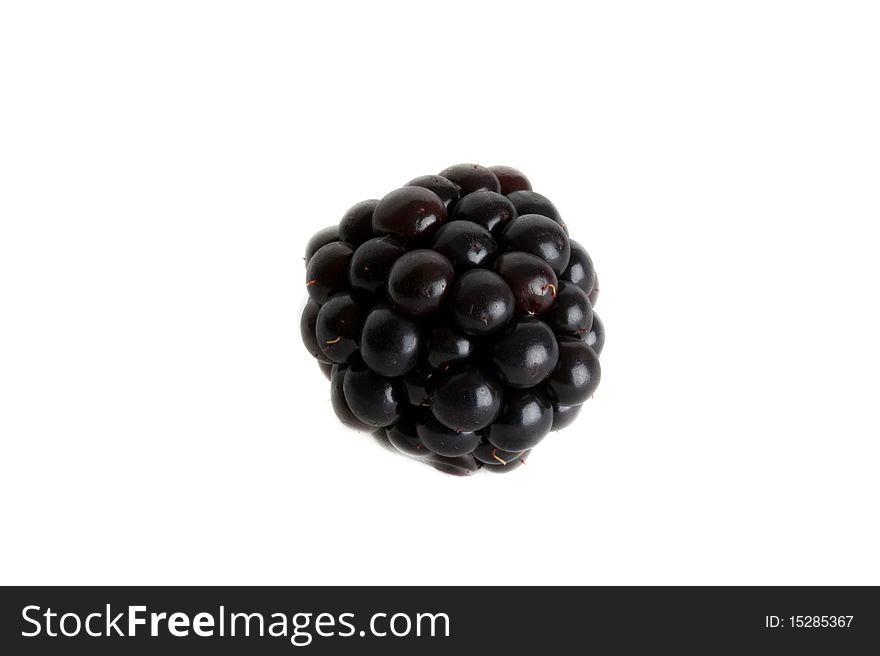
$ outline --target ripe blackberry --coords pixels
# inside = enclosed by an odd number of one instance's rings
[[[481,470],[502,474],[518,468],[549,433],[572,425],[600,382],[599,358],[605,343],[605,327],[593,310],[599,293],[598,278],[587,250],[568,236],[568,228],[551,200],[533,190],[527,176],[512,167],[458,164],[435,175],[421,176],[377,200],[361,201],[347,210],[337,224],[320,231],[308,241],[305,254],[308,299],[300,323],[302,341],[330,381],[332,408],[343,425],[369,434],[380,444],[452,475],[468,475]]]

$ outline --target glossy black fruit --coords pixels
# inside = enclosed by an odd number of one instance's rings
[[[550,218],[562,226],[567,232],[567,228],[562,220],[560,213],[549,199],[539,193],[530,191],[517,191],[510,193],[507,197],[512,203],[517,211],[518,215],[533,214],[539,214]]]
[[[560,430],[570,425],[580,413],[583,405],[563,406],[554,403],[553,410],[553,421],[551,430],[556,431]]]
[[[548,325],[536,318],[519,317],[489,346],[489,353],[500,378],[505,385],[516,388],[528,388],[543,382],[555,368],[558,360],[558,347],[556,337]]]
[[[504,253],[497,258],[493,268],[505,281],[513,294],[516,313],[532,316],[541,315],[551,307],[557,294],[558,282],[553,269],[542,259],[529,253],[515,251]]]
[[[530,190],[532,189],[531,183],[525,175],[520,171],[512,167],[506,166],[493,166],[489,168],[496,176],[499,181],[500,187],[500,193],[506,195],[515,191]]]
[[[586,294],[590,294],[593,288],[594,278],[594,268],[593,263],[589,255],[583,246],[575,240],[570,240],[570,257],[568,265],[559,278],[563,280],[569,281],[580,287]]]
[[[455,276],[452,264],[443,255],[432,250],[422,249],[408,252],[400,257],[392,266],[387,281],[388,296],[399,309],[413,316],[422,317],[435,313],[440,307],[451,287]]]
[[[460,273],[478,267],[490,268],[498,252],[498,245],[488,230],[482,226],[472,222],[455,220],[439,228],[433,239],[432,248],[446,257],[452,264],[456,272]]]
[[[384,376],[393,377],[403,376],[416,366],[422,349],[422,330],[417,321],[396,311],[385,305],[378,305],[371,310],[364,321],[360,339],[360,350],[363,361],[370,369]]]
[[[604,347],[605,339],[605,329],[598,315],[593,312],[592,319],[592,324],[590,330],[584,339],[585,343],[595,352],[597,356],[600,356]]]
[[[570,248],[568,236],[559,224],[547,217],[537,214],[521,215],[504,228],[499,237],[499,242],[503,251],[518,251],[527,252],[539,257],[549,264],[557,275],[562,273],[569,264]]]
[[[432,369],[447,369],[452,365],[466,361],[475,354],[476,344],[472,338],[458,331],[445,322],[441,322],[430,330],[427,339],[427,350],[425,360]]]
[[[338,241],[338,226],[331,226],[318,231],[307,243],[304,259],[307,265],[314,253],[326,244]]]
[[[349,293],[340,293],[332,297],[320,308],[316,320],[315,330],[318,345],[327,360],[337,363],[346,363],[357,353],[364,314],[363,309]]]
[[[510,452],[525,451],[533,448],[550,432],[553,421],[553,407],[550,397],[540,388],[506,389],[504,395],[504,402],[499,415],[486,432],[488,442],[500,449]]]
[[[372,427],[384,427],[393,424],[401,417],[402,407],[402,393],[397,380],[384,377],[365,367],[352,367],[347,368],[343,386],[344,396],[348,407],[358,420]]]
[[[557,340],[559,344],[559,360],[556,367],[547,380],[547,388],[556,403],[563,405],[578,405],[590,398],[595,391],[600,381],[601,371],[598,355],[583,341],[574,338],[561,337]]]
[[[338,239],[355,246],[373,238],[372,219],[374,210],[379,201],[374,199],[359,202],[350,208],[340,220],[338,228]]]
[[[398,258],[406,252],[403,245],[390,236],[384,236],[370,239],[361,244],[353,254],[350,261],[349,270],[349,280],[352,289],[371,294],[384,294],[385,284],[391,267]]]
[[[498,332],[504,328],[514,314],[515,300],[512,292],[504,279],[492,271],[477,269],[465,273],[456,282],[451,294],[450,309],[452,320],[459,329],[468,335],[485,336]]]
[[[594,313],[599,281],[588,252],[569,237],[558,211],[547,198],[533,191],[530,180],[518,169],[460,164],[433,176],[422,176],[380,198],[352,205],[337,225],[320,231],[306,244],[306,281],[309,297],[299,322],[303,344],[330,381],[332,408],[344,425],[367,433],[383,448],[418,460],[448,474],[464,476],[478,471],[505,473],[517,470],[548,432],[570,425],[600,382],[599,356],[605,341],[604,325]],[[325,463],[346,450],[329,443]]]
[[[588,334],[593,321],[593,315],[592,308],[587,295],[580,287],[573,283],[565,281],[560,281],[555,302],[542,318],[553,330],[556,334],[584,339]]]
[[[494,234],[498,233],[516,217],[517,213],[511,201],[504,196],[491,191],[476,191],[465,196],[458,202],[452,215],[452,222],[461,221],[468,221],[482,226]]]
[[[458,185],[462,197],[475,191],[486,190],[500,193],[500,184],[494,173],[487,168],[476,164],[457,164],[441,171],[439,175],[448,179]]]
[[[436,388],[433,395],[432,412],[440,423],[455,431],[478,431],[492,423],[500,410],[503,395],[501,383],[495,376],[482,367],[474,365],[468,365],[463,368],[448,375]]]
[[[312,300],[319,304],[325,303],[330,296],[349,288],[348,273],[349,263],[353,253],[353,247],[343,242],[332,242],[319,248],[309,260],[306,269],[306,284],[308,293]]]
[[[407,186],[392,191],[381,199],[373,211],[372,222],[373,232],[377,235],[391,235],[408,244],[427,240],[447,219],[446,205],[437,194],[423,187]]]
[[[476,432],[464,431],[458,431],[448,428],[432,416],[417,423],[417,433],[422,443],[432,452],[442,456],[451,457],[466,455],[472,452],[479,443],[481,438]]]
[[[426,175],[414,179],[408,182],[406,186],[416,186],[428,189],[436,194],[443,202],[448,211],[451,211],[460,198],[460,194],[458,185],[446,178],[436,175]]]

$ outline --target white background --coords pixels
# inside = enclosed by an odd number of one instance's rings
[[[3,3],[0,13],[0,420],[3,583],[247,584],[853,584],[880,583],[878,521],[878,220],[880,216],[880,24],[876,4],[849,2],[518,3],[509,1],[428,3],[168,2]],[[309,236],[359,200],[381,195],[413,177],[466,161],[517,166],[559,207],[572,233],[593,255],[603,287],[598,309],[608,331],[601,388],[574,428],[549,436],[522,470],[507,476],[447,477],[383,451],[367,437],[340,428],[331,412],[327,383],[299,342],[299,314],[304,298],[302,252]]]

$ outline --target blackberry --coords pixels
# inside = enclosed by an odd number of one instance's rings
[[[330,381],[332,409],[344,425],[367,434],[387,449],[415,458],[445,473],[464,476],[481,470],[503,474],[518,468],[549,433],[572,425],[602,378],[599,361],[605,342],[605,326],[594,311],[599,291],[598,277],[588,252],[571,238],[560,213],[550,200],[533,189],[528,177],[513,167],[457,164],[436,175],[423,175],[377,200],[365,200],[350,207],[336,224],[320,231],[308,241],[305,252],[307,300],[300,323],[302,342]]]

